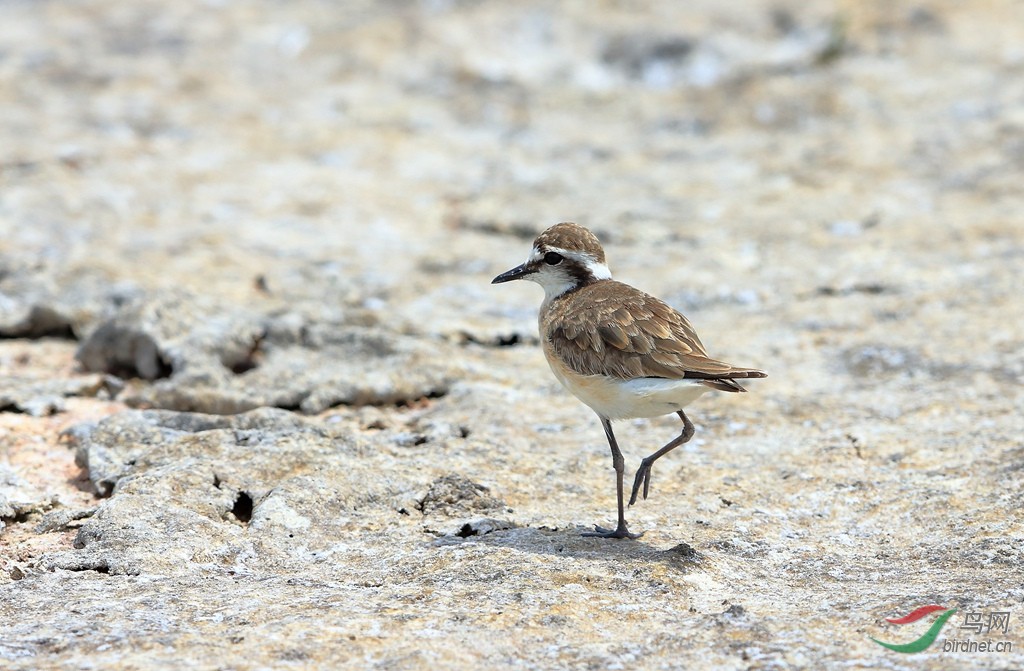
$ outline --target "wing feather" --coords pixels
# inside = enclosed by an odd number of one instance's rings
[[[642,377],[687,378],[726,382],[710,385],[720,389],[734,391],[743,390],[731,378],[765,377],[764,373],[755,369],[741,368],[709,358],[692,325],[684,316],[660,300],[622,283],[609,280],[585,286],[560,300],[552,306],[542,326],[553,352],[575,372],[583,375],[608,374],[623,379]]]

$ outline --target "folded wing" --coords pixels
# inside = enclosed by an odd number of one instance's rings
[[[601,283],[603,289],[591,299],[573,301],[579,308],[570,313],[560,315],[558,326],[547,333],[554,351],[572,370],[583,375],[605,374],[624,379],[651,377],[674,379],[692,378],[704,381],[711,387],[725,391],[743,391],[733,378],[766,377],[765,373],[756,369],[740,368],[710,358],[691,324],[683,315],[658,299],[618,282]]]

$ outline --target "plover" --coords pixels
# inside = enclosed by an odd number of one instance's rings
[[[738,367],[710,358],[688,319],[662,301],[635,288],[612,279],[600,241],[587,229],[574,223],[558,223],[537,236],[526,262],[493,278],[492,284],[524,279],[539,283],[546,293],[539,313],[540,336],[546,360],[558,381],[599,416],[610,447],[616,477],[618,520],[614,530],[595,526],[595,531],[583,535],[616,538],[638,538],[641,534],[629,533],[624,514],[624,459],[612,430],[612,420],[654,417],[674,413],[683,421],[681,434],[643,460],[634,478],[629,504],[634,505],[641,490],[644,500],[648,497],[653,462],[691,438],[695,428],[682,409],[708,391],[744,392],[737,379],[767,377],[761,370]]]

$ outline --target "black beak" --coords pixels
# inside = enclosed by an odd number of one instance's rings
[[[514,280],[520,279],[537,271],[527,268],[525,264],[522,264],[503,273],[494,278],[491,283],[493,284],[502,283]]]

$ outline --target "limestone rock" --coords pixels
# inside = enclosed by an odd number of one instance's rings
[[[197,563],[223,567],[240,563],[307,560],[331,547],[331,538],[342,532],[357,513],[364,517],[368,510],[380,509],[397,518],[396,504],[404,494],[420,487],[423,476],[414,468],[383,467],[388,453],[374,449],[346,430],[335,431],[282,410],[262,409],[230,417],[161,411],[128,411],[72,434],[79,458],[99,491],[109,496],[83,524],[74,542],[77,550],[50,556],[42,567],[133,574],[142,572],[185,573]]]
[[[378,328],[339,324],[307,323],[299,314],[263,315],[228,307],[209,298],[176,291],[139,302],[98,327],[80,347],[77,357],[84,368],[154,381],[125,398],[131,404],[186,411],[229,414],[267,406],[317,413],[335,405],[398,404],[443,395],[456,374],[451,366],[438,364],[438,350],[447,351],[445,343],[430,344]]]
[[[1018,2],[778,2],[276,2],[84,0],[72,3],[0,2],[0,391],[0,661],[5,669],[565,669],[1021,669],[1024,562],[1024,304],[1019,269],[1024,258],[1024,137],[1021,98],[1023,26]],[[708,394],[687,409],[697,434],[653,466],[650,495],[626,512],[639,541],[612,542],[580,535],[614,520],[615,486],[605,437],[593,414],[557,385],[538,346],[538,286],[489,282],[525,258],[534,235],[559,220],[578,220],[602,239],[613,275],[684,310],[712,356],[769,372],[745,394]],[[615,430],[629,470],[679,432],[677,418],[617,422]],[[959,609],[926,652],[905,656],[874,643],[914,641],[937,615],[904,626],[887,622],[927,603]],[[1014,649],[975,654],[943,651],[944,641],[965,636]],[[959,629],[965,617],[1010,613],[1006,632]]]
[[[65,411],[65,398],[71,396],[96,396],[102,394],[107,396],[116,395],[120,388],[119,382],[107,376],[93,374],[80,376],[70,379],[36,379],[24,377],[0,376],[0,411],[22,412],[35,416],[43,416]]]

